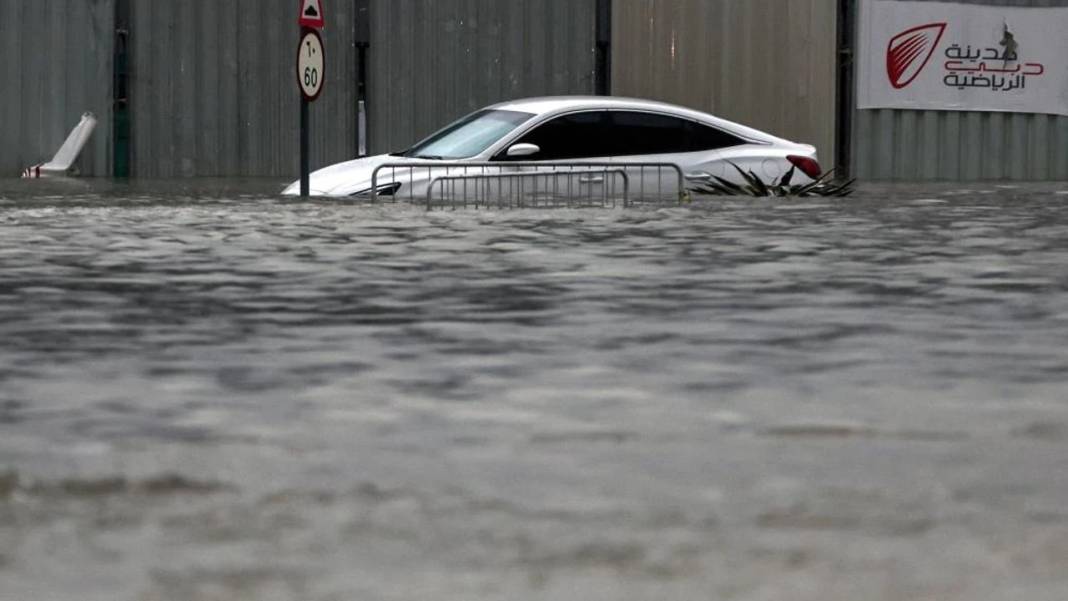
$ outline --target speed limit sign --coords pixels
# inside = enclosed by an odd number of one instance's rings
[[[323,42],[317,30],[307,29],[303,32],[298,50],[297,63],[297,80],[304,98],[310,102],[316,100],[322,91],[325,78],[325,54]]]

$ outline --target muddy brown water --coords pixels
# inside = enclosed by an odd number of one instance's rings
[[[846,200],[701,199],[687,207],[428,212],[416,206],[278,199],[278,182],[110,183],[0,181],[0,599],[159,600],[630,599],[1063,601],[1068,598],[1068,185],[867,187]]]

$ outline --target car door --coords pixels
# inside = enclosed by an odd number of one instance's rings
[[[610,112],[610,134],[614,162],[621,164],[651,164],[656,163],[678,165],[685,174],[711,158],[690,152],[689,142],[688,121],[674,116],[651,112],[620,110]],[[627,168],[633,198],[645,200],[667,200],[678,197],[680,191],[677,170],[658,167],[636,166]]]
[[[538,152],[520,157],[507,157],[507,148],[492,160],[496,161],[545,163],[545,167],[522,168],[545,175],[539,177],[520,177],[516,183],[524,186],[523,194],[526,198],[542,202],[549,199],[571,203],[587,201],[591,203],[603,202],[622,192],[622,177],[616,177],[610,172],[611,152],[607,134],[608,112],[601,110],[572,112],[552,118],[519,137],[507,146],[510,148],[518,144],[532,144],[538,147]],[[511,182],[501,182],[502,194],[512,192]],[[587,168],[581,165],[593,164]]]
[[[693,120],[652,112],[618,110],[610,113],[611,144],[614,150],[613,160],[620,164],[635,163],[664,163],[678,165],[684,175],[684,187],[697,184],[714,176],[729,177],[721,152],[725,148],[748,143],[727,132]],[[626,169],[637,197],[660,200],[671,199],[679,194],[678,172],[664,168],[634,167]]]

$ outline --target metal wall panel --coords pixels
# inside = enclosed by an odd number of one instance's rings
[[[852,153],[854,175],[865,180],[898,181],[981,180],[1068,180],[1068,117],[1051,115],[986,112],[924,111],[878,109],[855,111]],[[1004,6],[1068,6],[1068,0],[969,0],[961,3]]]
[[[200,176],[248,176],[299,177],[299,95],[294,72],[299,31],[296,22],[299,8],[294,0],[175,0],[171,1],[131,0],[131,64],[130,85],[132,141],[131,174],[137,177],[152,178]],[[328,26],[322,33],[327,57],[327,76],[323,95],[311,106],[311,162],[313,169],[352,157],[355,145],[354,2],[341,0],[326,3]]]
[[[836,100],[836,44],[837,2],[830,0],[614,0],[613,8],[612,63],[612,94],[658,99],[692,107],[787,138],[815,145],[824,164],[833,165]]]
[[[562,94],[592,94],[595,86],[595,0],[374,0],[371,5],[372,14],[369,89],[369,142],[372,153],[404,149],[460,116],[490,103],[523,97]]]
[[[85,111],[91,111],[98,117],[98,126],[77,164],[84,175],[109,176],[111,139],[111,66],[113,50],[114,0],[1,0],[0,8],[0,76],[5,83],[4,92],[0,96],[0,177],[17,177],[24,167],[50,160]]]

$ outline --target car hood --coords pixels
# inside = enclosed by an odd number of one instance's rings
[[[426,163],[431,164],[435,161],[406,158],[386,154],[357,159],[336,164],[316,171],[310,174],[310,193],[314,196],[322,196],[345,197],[371,190],[373,172],[377,167],[389,163]],[[392,183],[394,175],[400,175],[399,169],[396,174],[388,169],[379,173],[378,186]],[[283,190],[282,195],[296,196],[300,194],[300,183],[298,179]]]

